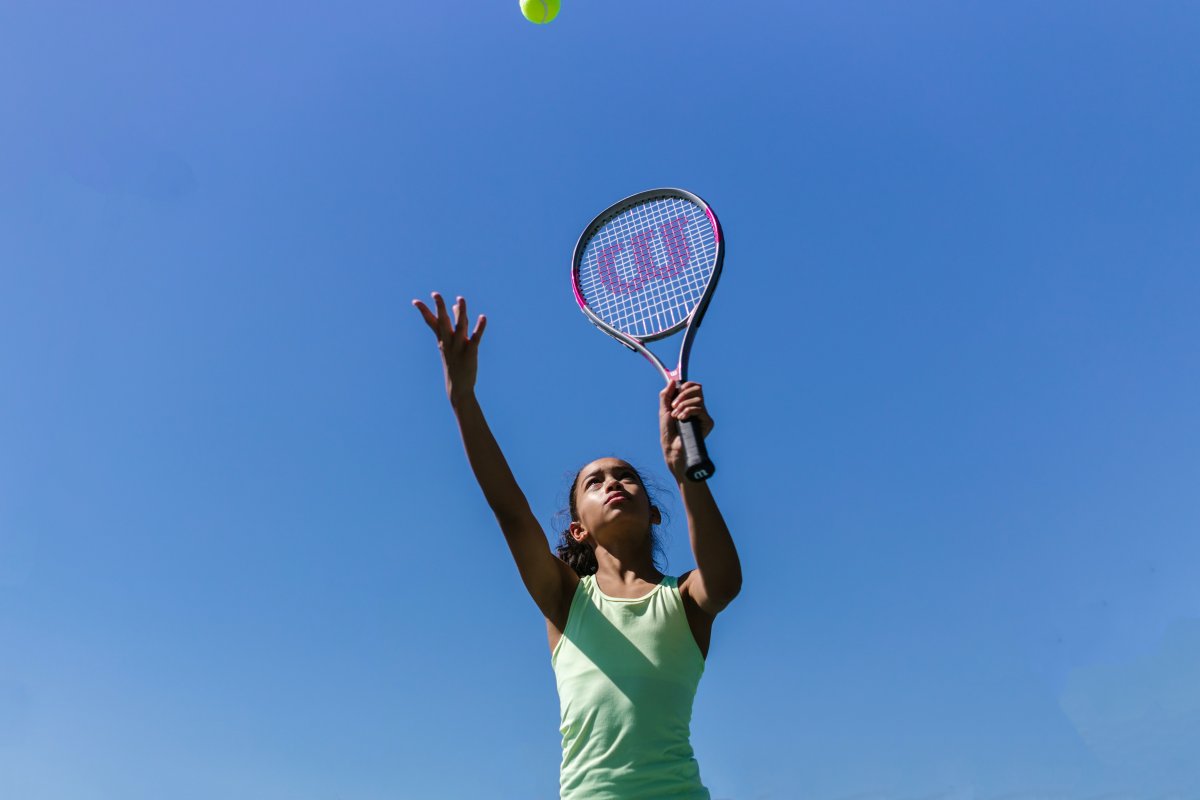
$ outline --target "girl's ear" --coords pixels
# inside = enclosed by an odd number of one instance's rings
[[[654,506],[650,506],[650,518],[651,524],[656,525],[661,524],[662,519],[661,514],[658,508]]]
[[[573,521],[570,524],[568,529],[571,536],[576,542],[584,542],[588,535],[588,533],[579,522]]]

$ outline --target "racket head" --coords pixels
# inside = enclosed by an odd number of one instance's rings
[[[689,325],[689,341],[712,296],[724,261],[724,239],[718,219],[706,202],[692,192],[674,188],[652,189],[627,197],[606,209],[585,228],[576,245],[572,261],[572,282],[577,303],[590,321],[631,348],[647,352],[639,344],[668,336]]]

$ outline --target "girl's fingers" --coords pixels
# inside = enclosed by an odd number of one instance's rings
[[[671,408],[675,410],[694,407],[700,408],[704,407],[703,397],[691,396],[689,397],[679,397],[672,403]]]
[[[701,385],[696,383],[689,382],[684,384],[679,390],[673,402],[678,403],[695,398],[702,398],[703,394]]]
[[[692,399],[680,403],[671,409],[671,416],[681,420],[696,417],[703,421],[709,420],[710,418],[701,399]]]
[[[485,315],[480,315],[478,319],[473,333],[470,338],[470,343],[477,345],[480,341],[486,327],[487,319]]]
[[[437,319],[427,306],[419,300],[414,299],[412,303],[422,315],[424,321],[436,335],[438,331],[437,326]]]
[[[435,301],[437,309],[437,315],[438,331],[440,335],[448,335],[451,331],[450,319],[446,307],[445,301],[439,293],[435,292],[431,294]]]
[[[457,337],[466,338],[467,318],[466,303],[465,298],[461,297],[457,298],[454,308],[454,332]]]

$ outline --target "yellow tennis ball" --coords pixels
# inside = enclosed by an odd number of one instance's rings
[[[543,24],[551,22],[558,14],[560,7],[560,0],[520,0],[521,10],[526,19],[537,24]]]

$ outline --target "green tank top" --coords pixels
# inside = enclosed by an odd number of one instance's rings
[[[637,599],[614,598],[601,593],[593,575],[581,578],[571,603],[565,630],[551,656],[560,700],[563,756],[560,777],[561,800],[710,800],[710,794],[701,782],[690,739],[690,720],[696,691],[705,663],[690,629],[675,577],[666,577],[649,594]]]

